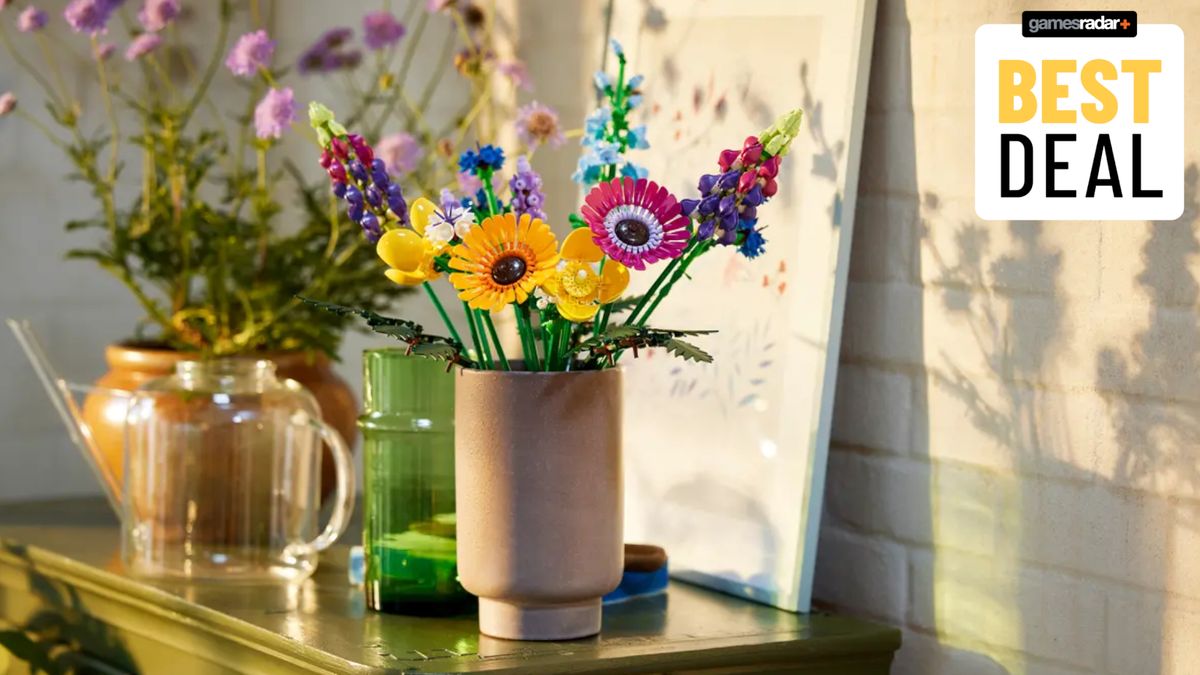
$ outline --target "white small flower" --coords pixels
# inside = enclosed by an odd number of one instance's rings
[[[433,243],[439,247],[448,243],[453,239],[455,232],[455,228],[448,223],[444,222],[432,223],[428,224],[425,230],[425,236]]]
[[[541,287],[537,287],[534,291],[535,302],[538,310],[544,310],[554,303],[554,298],[543,290]]]
[[[454,223],[454,232],[460,239],[465,238],[475,224],[475,216],[473,211],[464,208],[462,213]]]

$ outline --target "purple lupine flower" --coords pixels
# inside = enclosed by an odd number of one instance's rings
[[[127,61],[134,61],[151,52],[161,45],[162,41],[161,36],[155,33],[143,33],[134,39],[127,48],[124,56]]]
[[[365,15],[363,19],[364,42],[370,50],[379,50],[394,45],[406,34],[406,27],[398,21],[394,15],[386,11],[375,11]]]
[[[409,226],[409,215],[408,208],[401,189],[398,184],[392,183],[386,189],[386,195],[389,208],[397,217],[403,226]]]
[[[63,15],[65,19],[75,32],[96,35],[106,33],[107,25],[114,11],[122,4],[124,0],[72,0],[64,10]]]
[[[139,11],[138,20],[148,32],[159,32],[180,14],[180,5],[178,0],[145,0],[143,8]]]
[[[10,91],[0,94],[0,118],[13,112],[17,106],[17,97]]]
[[[544,201],[544,196],[542,192],[542,180],[539,174],[533,170],[526,156],[520,156],[517,161],[516,171],[510,180],[511,206],[514,214],[518,216],[527,213],[536,218],[546,220],[546,215],[542,208]]]
[[[29,6],[18,15],[17,22],[17,27],[20,32],[27,33],[39,31],[45,26],[48,20],[48,15],[43,11],[32,6]]]
[[[93,50],[93,57],[98,61],[106,61],[116,52],[116,45],[112,43],[97,43]]]
[[[541,103],[534,101],[518,109],[515,122],[517,136],[526,146],[532,149],[544,143],[556,148],[565,141],[565,137],[559,125],[559,117],[555,110]]]
[[[702,175],[698,182],[699,199],[684,199],[680,203],[682,213],[698,222],[694,235],[699,239],[716,239],[717,243],[737,247],[742,255],[752,259],[762,254],[765,242],[758,224],[758,208],[778,190],[776,179],[781,159],[779,155],[768,156],[757,136],[746,137],[741,150],[728,149],[721,152],[718,159],[720,173]]]
[[[259,70],[268,68],[274,53],[276,43],[271,39],[265,30],[258,30],[241,36],[230,51],[225,62],[226,67],[235,75],[241,77],[254,77]]]
[[[415,169],[424,155],[424,150],[416,138],[406,133],[397,133],[386,136],[378,141],[376,148],[377,154],[385,163],[387,171],[394,174],[401,175],[411,172]]]
[[[295,121],[295,108],[294,95],[291,88],[276,89],[271,87],[255,109],[254,120],[257,137],[261,139],[280,138],[285,130]]]

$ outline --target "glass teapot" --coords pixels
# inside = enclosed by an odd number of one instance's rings
[[[71,392],[95,389],[66,382],[55,374],[27,325],[10,322],[77,444],[91,462],[121,518],[123,562],[130,572],[143,576],[250,581],[306,579],[315,569],[318,552],[330,546],[346,529],[354,503],[356,482],[349,448],[334,429],[322,421],[316,400],[296,381],[276,378],[274,363],[242,357],[180,362],[174,375],[153,380],[133,393],[110,390],[105,394],[126,397],[124,484],[119,487],[102,461]],[[326,527],[317,534],[320,499],[320,454],[324,443],[332,450],[337,473],[332,513]]]

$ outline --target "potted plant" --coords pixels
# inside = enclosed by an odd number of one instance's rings
[[[257,355],[275,361],[282,376],[296,379],[315,393],[326,419],[352,443],[357,409],[353,394],[330,367],[348,320],[303,304],[296,296],[317,295],[361,307],[380,310],[392,300],[387,280],[374,273],[375,257],[371,244],[355,234],[363,225],[340,215],[325,185],[310,183],[286,157],[287,145],[314,140],[303,124],[293,128],[295,105],[289,78],[328,75],[344,76],[355,99],[352,117],[379,149],[367,166],[412,189],[431,189],[454,180],[456,148],[470,140],[470,131],[495,114],[487,91],[499,71],[522,75],[520,64],[500,63],[492,54],[490,17],[470,2],[414,4],[406,18],[417,25],[410,35],[403,21],[385,10],[364,15],[359,38],[350,27],[333,27],[293,58],[267,31],[274,6],[255,1],[182,4],[179,0],[142,0],[139,8],[120,0],[70,0],[60,20],[21,0],[0,2],[2,22],[16,21],[17,36],[0,24],[0,37],[11,59],[45,95],[44,108],[18,101],[11,91],[0,96],[0,115],[22,116],[64,152],[73,166],[72,178],[86,183],[97,202],[96,216],[67,223],[67,230],[99,230],[97,244],[69,251],[68,258],[90,260],[124,284],[146,315],[127,341],[106,348],[109,371],[97,384],[108,389],[131,390],[153,378],[169,374],[180,359]],[[95,393],[85,403],[85,418],[116,476],[120,477],[124,399]],[[470,82],[462,111],[443,125],[422,118],[421,112],[454,67]],[[457,55],[425,78],[411,72],[426,24],[442,21]],[[63,70],[81,66],[94,73],[92,98],[104,104],[85,109]],[[242,99],[226,111],[217,106],[231,96]],[[198,35],[204,35],[202,56],[192,53]],[[347,140],[359,149],[367,142],[357,136]]]
[[[374,330],[403,340],[411,354],[444,360],[455,372],[455,443],[459,580],[479,601],[480,631],[496,637],[516,639],[569,639],[599,632],[602,596],[617,586],[622,572],[621,371],[616,366],[624,355],[659,347],[678,357],[705,362],[712,358],[688,339],[709,331],[668,329],[649,326],[652,315],[697,258],[723,245],[755,258],[765,245],[757,210],[777,191],[776,174],[799,125],[800,111],[788,112],[766,131],[719,155],[719,171],[700,177],[698,198],[679,200],[624,157],[627,150],[648,148],[645,127],[630,126],[630,113],[640,102],[640,75],[627,79],[625,53],[613,42],[619,70],[614,78],[601,71],[594,80],[603,103],[586,121],[577,181],[590,188],[562,243],[544,220],[540,177],[525,158],[519,159],[504,188],[492,180],[504,169],[505,153],[488,144],[463,152],[458,165],[478,179],[478,192],[462,196],[443,191],[436,202],[418,197],[406,211],[393,204],[363,207],[380,230],[375,247],[390,279],[403,286],[424,285],[445,326],[440,336],[411,321],[383,316],[370,309],[309,301],[338,314],[360,314]],[[362,152],[345,141],[351,135],[323,105],[312,104],[309,116],[324,148],[321,163],[351,209],[359,207],[374,178],[348,168],[362,163]],[[509,358],[498,337],[492,315],[512,311],[522,352]],[[645,294],[625,298],[631,274],[658,266],[658,275]],[[462,313],[448,311],[429,284],[446,278],[462,302]]]

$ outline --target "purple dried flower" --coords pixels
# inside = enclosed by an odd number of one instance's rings
[[[46,24],[49,16],[43,11],[32,6],[29,6],[18,15],[17,22],[17,27],[20,32],[26,33],[40,31]]]
[[[241,77],[252,77],[261,69],[268,68],[273,55],[276,43],[272,41],[265,30],[258,30],[241,36],[229,53],[225,62],[226,67],[235,75]]]
[[[144,6],[138,15],[139,21],[147,31],[156,32],[161,30],[180,14],[180,6],[178,0],[145,0]]]
[[[10,114],[17,107],[17,98],[11,91],[0,94],[0,117]]]
[[[298,69],[301,74],[309,74],[315,72],[325,72],[356,67],[361,61],[361,52],[352,50],[343,52],[336,51],[342,46],[354,35],[352,29],[344,27],[338,27],[327,31],[319,37],[317,41],[302,53],[298,62]]]
[[[295,118],[295,108],[294,95],[291,88],[276,89],[271,87],[256,107],[254,117],[257,138],[264,139],[281,137],[283,133],[293,122]]]
[[[535,101],[518,109],[515,123],[517,136],[526,146],[532,149],[544,143],[556,148],[564,142],[565,138],[560,128],[558,115],[555,110],[541,103]]]
[[[162,38],[158,34],[152,33],[145,33],[135,38],[126,49],[125,56],[126,61],[134,61],[156,49],[162,42]]]
[[[108,23],[114,11],[122,4],[124,0],[72,0],[65,9],[63,13],[64,18],[74,31],[94,35],[106,33]]]
[[[369,49],[378,50],[395,44],[406,34],[405,26],[398,21],[394,15],[386,11],[377,11],[366,14],[363,19],[364,42]]]
[[[510,181],[511,203],[513,213],[518,216],[527,213],[536,218],[545,220],[546,216],[541,207],[544,203],[544,196],[541,191],[542,181],[540,175],[533,170],[526,156],[520,156],[517,161],[516,172]]]
[[[353,37],[353,29],[346,27],[336,27],[328,30],[320,36],[317,43],[327,48],[335,48],[341,46]]]
[[[385,162],[386,170],[391,173],[398,175],[403,175],[415,169],[424,155],[424,150],[415,137],[406,133],[395,133],[380,139],[376,146],[377,155]]]
[[[508,61],[498,65],[497,70],[502,74],[509,78],[513,85],[522,90],[527,91],[533,91],[533,81],[524,62],[520,61]]]
[[[99,61],[106,61],[112,56],[116,49],[116,45],[112,43],[97,43],[93,50],[93,57]]]

